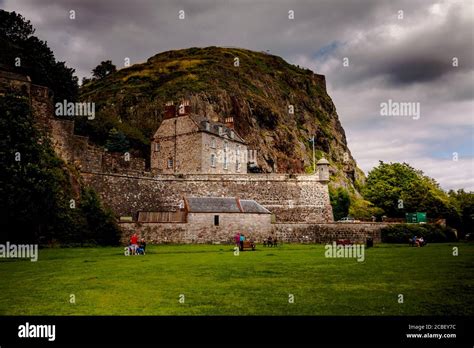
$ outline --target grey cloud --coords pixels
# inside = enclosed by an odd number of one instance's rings
[[[357,160],[361,163],[377,163],[394,139],[407,144],[403,148],[387,150],[387,156],[403,160],[403,153],[409,151],[420,153],[413,164],[418,160],[426,167],[435,168],[426,155],[435,141],[447,143],[450,133],[457,134],[458,129],[472,123],[474,81],[473,19],[474,3],[468,1],[381,0],[300,0],[243,0],[239,1],[199,0],[174,1],[130,0],[103,1],[93,0],[0,0],[0,6],[10,11],[17,11],[32,21],[40,38],[47,41],[57,57],[75,69],[80,77],[89,76],[92,69],[102,60],[111,59],[120,68],[125,57],[129,57],[132,63],[141,62],[162,51],[189,47],[220,46],[235,46],[261,51],[268,50],[292,63],[308,67],[318,73],[326,74],[329,92],[333,98]],[[377,113],[379,103],[390,98],[421,101],[423,114],[418,124],[381,119]],[[474,176],[472,171],[463,173],[463,177],[444,175],[442,184],[448,187],[465,183],[472,186],[468,178]],[[368,138],[382,148],[376,154],[364,152],[365,142]],[[427,10],[438,2],[442,9],[448,4],[449,11],[437,17]],[[398,37],[389,35],[390,25],[406,29],[409,34]],[[341,43],[322,57],[318,55],[318,51],[334,42]],[[342,68],[342,57],[350,57],[350,68]],[[75,10],[77,18],[72,22],[68,16],[68,10]],[[459,67],[453,68],[450,61],[455,56],[459,58]],[[178,12],[185,9],[186,17],[184,21],[178,20]],[[396,20],[399,9],[404,11],[404,21]],[[295,10],[295,20],[288,20],[288,10]]]

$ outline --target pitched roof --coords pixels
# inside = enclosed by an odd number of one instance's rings
[[[231,197],[185,197],[188,212],[193,213],[247,213],[270,214],[270,211],[269,211],[254,200],[240,200],[239,198]]]
[[[222,137],[226,135],[229,140],[234,141],[240,142],[245,144],[245,142],[235,130],[226,126],[226,124],[219,122],[215,122],[210,120],[203,116],[195,114],[190,114],[190,116],[195,122],[199,128],[199,130],[205,132],[210,133],[216,136]],[[219,127],[222,127],[222,133],[219,133]],[[234,138],[231,137],[231,132],[235,133],[234,134]],[[209,128],[206,127],[206,123],[209,123]]]
[[[242,209],[245,213],[259,213],[270,214],[270,211],[265,208],[254,200],[240,200],[240,202]]]

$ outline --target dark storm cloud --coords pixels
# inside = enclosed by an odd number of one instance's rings
[[[422,7],[424,12],[420,20],[425,18],[426,27],[417,28],[418,23],[413,23],[407,19],[399,21],[392,21],[392,25],[398,25],[402,31],[409,28],[415,28],[410,33],[395,37],[386,32],[369,28],[365,34],[364,41],[356,46],[344,46],[336,53],[341,57],[348,57],[356,66],[334,80],[334,84],[357,84],[362,80],[385,77],[387,82],[397,85],[402,85],[414,83],[426,83],[434,81],[447,74],[454,74],[460,71],[467,72],[474,70],[474,59],[472,17],[464,17],[464,11],[474,10],[468,3],[465,9],[457,2],[447,10],[446,16],[435,25],[430,26],[430,20],[436,20],[436,15],[428,12],[429,5]],[[452,60],[455,56],[459,61],[459,66],[453,70]],[[405,10],[405,16],[409,17],[409,12]]]
[[[353,32],[362,31],[374,24],[395,18],[397,7],[388,1],[222,1],[85,1],[74,0],[64,1],[47,0],[39,2],[31,0],[12,0],[5,2],[8,10],[15,10],[32,19],[33,24],[38,28],[38,35],[44,34],[57,55],[72,63],[82,75],[102,59],[111,58],[121,62],[125,56],[140,62],[161,51],[178,48],[213,45],[236,46],[259,50],[269,50],[274,53],[288,58],[295,54],[313,55],[323,46],[342,37],[350,37]],[[415,13],[417,7],[410,0],[399,3],[407,12]],[[186,21],[178,21],[178,12],[182,8],[186,13]],[[288,10],[295,10],[295,21],[288,20]],[[69,10],[76,11],[76,20],[69,20]]]
[[[307,67],[326,76],[328,88],[347,134],[352,152],[364,170],[368,170],[381,159],[403,161],[409,153],[411,163],[443,182],[444,187],[464,187],[474,189],[472,162],[473,150],[463,144],[472,144],[474,60],[473,37],[474,1],[414,0],[299,0],[235,0],[231,1],[187,0],[168,1],[158,0],[101,0],[0,0],[0,7],[23,14],[37,29],[36,35],[47,41],[58,59],[66,61],[68,66],[75,68],[80,77],[87,76],[101,60],[111,59],[120,69],[126,56],[134,63],[142,62],[159,52],[187,47],[222,46],[236,46],[279,55],[291,63]],[[378,111],[380,103],[389,99],[416,101],[422,103],[422,116],[417,123],[396,119],[381,119]],[[444,168],[438,161],[441,153],[462,152],[461,160],[455,164],[446,159]],[[178,20],[178,10],[185,10],[186,20]],[[76,20],[69,20],[69,10],[76,10]],[[459,58],[459,67],[452,67],[452,57]],[[288,20],[288,10],[294,10],[295,20]],[[343,57],[349,58],[350,66],[343,67]],[[399,11],[403,11],[403,20],[398,19]],[[457,173],[444,170],[446,166]],[[433,147],[433,143],[446,144]]]

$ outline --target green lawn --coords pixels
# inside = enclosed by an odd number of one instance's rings
[[[403,245],[379,245],[366,251],[365,262],[358,262],[354,259],[336,259],[324,258],[324,245],[285,245],[272,249],[259,246],[256,252],[246,251],[235,257],[231,245],[170,245],[150,246],[147,255],[125,257],[122,252],[123,248],[42,249],[37,262],[22,260],[0,259],[0,315],[448,315],[474,315],[474,243],[430,244],[423,248],[413,248]],[[459,247],[459,256],[452,256],[453,245]],[[398,294],[404,294],[404,304],[398,304]],[[185,303],[178,303],[180,293],[185,295]],[[76,304],[69,303],[71,293],[75,295]],[[289,303],[289,294],[294,294],[294,303]]]

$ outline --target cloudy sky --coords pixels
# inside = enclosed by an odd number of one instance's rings
[[[291,63],[306,67],[326,76],[329,94],[333,99],[348,139],[348,144],[358,164],[366,173],[380,161],[407,162],[437,180],[444,189],[463,188],[474,191],[474,45],[473,41],[474,19],[474,1],[384,0],[279,1],[261,0],[221,1],[97,0],[0,0],[0,8],[20,13],[32,22],[39,37],[47,42],[59,60],[65,60],[68,66],[75,68],[79,77],[87,76],[100,61],[110,59],[120,68],[127,56],[134,63],[142,62],[154,54],[171,49],[212,46],[235,46],[279,55]],[[381,116],[381,103],[419,103],[420,111],[419,118],[413,112],[407,116]],[[75,11],[75,19],[70,19],[70,10]],[[293,11],[295,19],[290,19],[289,11]],[[181,9],[186,18],[179,19]]]

